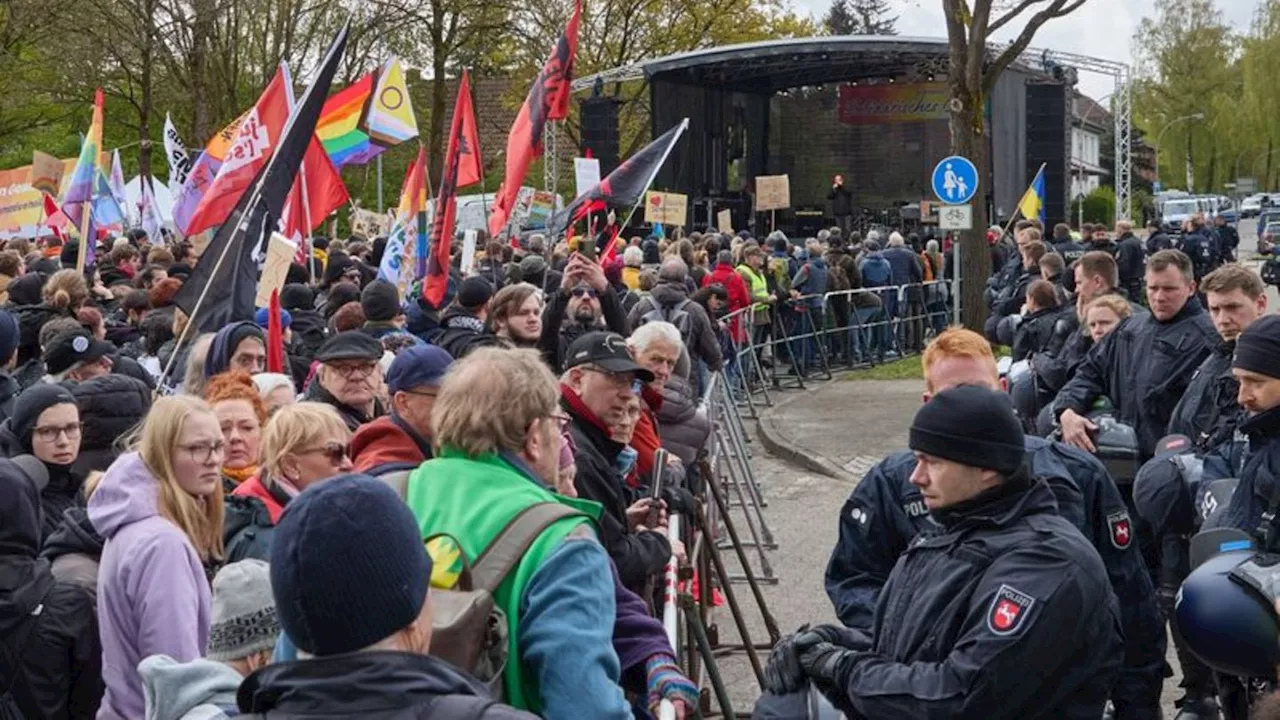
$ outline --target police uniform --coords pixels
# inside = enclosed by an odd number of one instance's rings
[[[1058,509],[1059,503],[1047,480],[1033,479],[1027,468],[1023,433],[1006,395],[984,388],[965,385],[939,393],[919,410],[910,432],[912,450],[972,467],[985,467],[1003,479],[975,496],[929,511],[927,524],[897,559],[875,603],[871,649],[842,649],[829,642],[795,639],[801,667],[816,686],[852,718],[1076,718],[1097,720],[1119,673],[1124,655],[1119,607],[1100,554]],[[857,543],[870,539],[886,550],[871,512],[855,503],[847,514],[856,525]],[[891,489],[910,503],[887,513],[900,532],[924,520],[899,484]],[[1121,512],[1110,526],[1116,543],[1129,546],[1129,527]],[[910,464],[901,456],[890,459],[900,469]],[[1074,486],[1076,508],[1083,504],[1079,485]]]
[[[1101,556],[1113,590],[1119,599],[1126,646],[1126,658],[1112,698],[1127,717],[1157,717],[1164,658],[1165,638],[1152,584],[1133,539],[1133,528],[1120,492],[1096,457],[1080,449],[1028,435],[1024,440],[1031,476],[1045,480],[1057,501],[1058,513],[1080,531]],[[869,630],[882,590],[895,563],[915,536],[937,530],[918,490],[909,480],[917,464],[912,451],[893,454],[871,469],[853,491],[841,510],[838,540],[826,570],[825,585],[840,620],[847,626]]]

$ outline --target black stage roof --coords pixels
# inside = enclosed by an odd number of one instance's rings
[[[922,75],[935,73],[945,75],[948,46],[946,39],[887,36],[830,36],[825,37],[781,39],[696,50],[643,61],[602,73],[600,77],[606,82],[662,76],[665,81],[751,92],[776,92],[790,88],[838,82],[852,82],[860,79],[900,77],[916,70]],[[577,87],[589,87],[594,78],[582,78]]]

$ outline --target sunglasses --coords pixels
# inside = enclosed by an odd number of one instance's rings
[[[592,288],[588,288],[576,287],[571,291],[573,296],[579,298],[585,295],[586,296],[592,298],[598,298],[598,292]]]
[[[319,447],[300,450],[295,453],[300,455],[311,454],[323,454],[330,463],[334,465],[338,465],[349,456],[348,449],[346,445],[336,442],[329,442],[324,445]]]

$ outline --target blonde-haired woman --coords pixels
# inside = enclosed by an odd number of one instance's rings
[[[217,416],[205,401],[191,396],[169,396],[156,401],[131,444],[132,450],[120,456],[108,469],[88,505],[89,520],[106,541],[99,570],[97,608],[103,649],[103,675],[106,691],[97,717],[130,719],[144,717],[143,683],[136,669],[139,662],[150,655],[164,654],[184,663],[204,656],[208,639],[211,597],[206,569],[222,561],[223,495],[221,473],[225,444]]]
[[[315,402],[299,402],[278,409],[262,431],[260,442],[261,461],[258,473],[236,487],[228,504],[237,518],[252,516],[250,520],[227,527],[226,542],[228,563],[248,558],[269,560],[272,531],[289,500],[312,484],[353,470],[348,450],[351,434],[338,412],[331,405]],[[244,503],[252,503],[257,511],[245,513]]]

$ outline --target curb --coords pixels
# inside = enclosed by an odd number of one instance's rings
[[[858,479],[848,472],[835,461],[797,443],[785,434],[776,424],[775,416],[793,402],[802,399],[818,388],[804,390],[804,394],[796,395],[760,413],[757,419],[757,435],[765,449],[772,455],[784,461],[815,473],[834,479],[856,483]]]

